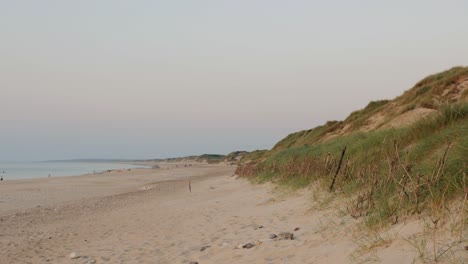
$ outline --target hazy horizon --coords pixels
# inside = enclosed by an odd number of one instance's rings
[[[278,141],[290,133],[320,125],[329,120],[342,120],[353,111],[365,107],[371,100],[394,99],[425,76],[468,63],[468,1],[393,1],[389,3],[362,1],[357,5],[348,1],[319,2],[315,1],[96,1],[0,1],[0,95],[0,161],[26,161],[80,159],[145,159],[174,157],[210,153],[224,154],[238,150],[269,149]]]

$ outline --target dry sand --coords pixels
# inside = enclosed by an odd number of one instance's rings
[[[229,166],[197,164],[188,168],[183,164],[164,164],[161,169],[140,169],[95,175],[21,181],[8,181],[0,183],[0,263],[189,263],[194,260],[201,264],[214,263],[345,263],[374,261],[384,263],[410,263],[421,260],[417,248],[410,245],[411,241],[422,241],[424,228],[421,220],[400,224],[379,233],[368,233],[360,230],[358,221],[339,211],[329,200],[325,194],[321,195],[315,190],[305,190],[291,194],[276,190],[270,185],[255,185],[233,176],[234,168]],[[269,239],[270,234],[277,234],[281,232],[294,232],[294,240],[277,241]],[[465,261],[466,253],[458,251],[458,255],[449,260]],[[239,244],[251,243],[255,245],[252,249],[239,249]],[[72,252],[76,253],[76,259],[69,258]],[[188,189],[189,178],[191,182],[192,192]],[[430,240],[425,251],[430,252]],[[201,252],[203,246],[211,246]]]

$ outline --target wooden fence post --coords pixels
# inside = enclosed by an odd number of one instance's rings
[[[336,172],[330,187],[329,190],[329,192],[332,192],[333,190],[334,185],[337,177],[341,168],[344,157],[347,147],[345,147],[342,152],[339,164]]]

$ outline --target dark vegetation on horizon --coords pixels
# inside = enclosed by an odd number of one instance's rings
[[[468,68],[458,67],[423,79],[413,88],[394,100],[387,100],[372,102],[362,110],[354,112],[344,121],[332,121],[316,128],[291,134],[276,144],[272,150],[251,152],[243,157],[237,170],[238,175],[249,178],[257,182],[273,181],[297,188],[308,186],[311,182],[318,182],[326,188],[345,195],[348,199],[347,212],[356,218],[363,217],[369,226],[378,226],[397,222],[406,216],[427,212],[435,219],[442,217],[448,213],[450,202],[459,197],[467,199],[468,191]],[[392,122],[414,113],[416,120],[405,125],[391,127]],[[421,109],[430,114],[421,119],[415,116]],[[379,122],[373,122],[374,116],[380,116]],[[341,157],[346,147],[346,151],[341,163]],[[463,218],[463,225],[467,224],[467,219]]]
[[[158,161],[177,162],[185,161],[200,162],[206,162],[210,164],[213,164],[223,162],[226,157],[226,155],[216,154],[203,154],[201,155],[196,155],[181,157],[174,158],[170,158],[159,160],[150,160],[153,161]]]

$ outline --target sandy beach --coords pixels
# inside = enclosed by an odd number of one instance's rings
[[[172,163],[161,165],[161,169],[138,169],[83,176],[46,179],[8,181],[0,183],[0,263],[200,263],[358,263],[369,262],[392,263],[413,263],[421,260],[420,253],[409,243],[423,237],[425,229],[423,222],[415,220],[396,225],[384,231],[372,233],[361,229],[358,221],[340,210],[316,189],[307,189],[292,193],[277,189],[272,184],[256,185],[234,176],[234,166],[218,165]],[[270,239],[283,231],[294,234],[293,240]],[[467,254],[459,250],[457,255],[450,259],[463,262]],[[251,242],[251,248],[242,248]],[[431,248],[428,240],[427,252]],[[190,179],[191,193],[188,185]]]

